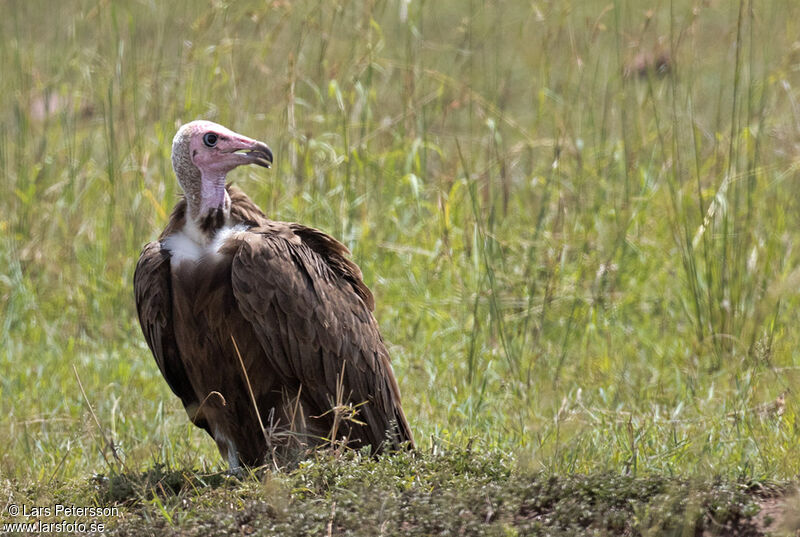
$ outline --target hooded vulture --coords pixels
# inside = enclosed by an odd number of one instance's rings
[[[172,391],[180,398],[191,421],[211,435],[232,470],[247,466],[294,462],[314,447],[334,442],[357,448],[371,446],[372,453],[413,445],[412,433],[401,406],[399,389],[383,339],[373,315],[374,301],[357,265],[349,259],[347,247],[325,233],[300,224],[272,221],[239,189],[226,183],[226,173],[245,163],[270,168],[272,154],[267,145],[208,121],[195,121],[180,127],[172,143],[172,165],[184,195],[175,207],[159,239],[144,246],[134,273],[135,298],[142,331],[158,366]]]

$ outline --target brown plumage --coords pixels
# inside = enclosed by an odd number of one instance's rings
[[[273,158],[267,146],[209,122],[199,121],[182,126],[173,143],[173,167],[185,193],[157,241],[145,245],[135,271],[134,284],[139,318],[146,340],[167,383],[183,403],[192,422],[210,433],[232,468],[275,462],[281,464],[295,460],[315,446],[341,440],[351,447],[372,446],[373,452],[413,444],[412,434],[400,404],[399,389],[377,324],[371,312],[375,304],[358,267],[349,259],[346,247],[321,231],[293,223],[270,221],[242,191],[225,183],[225,173],[237,165],[251,163],[267,166]]]

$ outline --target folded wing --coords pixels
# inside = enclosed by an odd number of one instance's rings
[[[356,420],[346,421],[338,431],[355,445],[371,444],[379,450],[413,441],[409,426],[401,408],[399,390],[385,346],[371,312],[373,302],[372,295],[363,283],[358,267],[347,258],[347,249],[334,239],[319,231],[295,224],[261,221],[258,226],[241,235],[232,262],[231,277],[234,294],[243,317],[250,322],[270,364],[283,378],[283,382],[300,382],[303,398],[319,415],[330,415],[334,405],[351,404],[359,410]]]
[[[138,261],[134,275],[134,289],[138,315],[141,327],[148,345],[163,376],[172,390],[182,401],[190,417],[193,418],[198,406],[198,401],[180,357],[178,346],[174,335],[170,267],[170,253],[162,247],[161,242],[151,242],[145,246]],[[201,420],[195,424],[207,430],[209,426]]]

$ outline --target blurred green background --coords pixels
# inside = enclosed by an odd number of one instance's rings
[[[101,435],[78,386],[75,371],[103,428],[119,446],[127,467],[174,466],[224,467],[212,441],[193,426],[161,377],[137,325],[132,290],[133,268],[142,245],[157,236],[180,193],[170,167],[170,140],[180,124],[200,117],[271,144],[276,160],[272,170],[240,169],[229,176],[274,219],[296,221],[328,231],[350,247],[376,297],[376,315],[390,348],[406,411],[421,447],[440,441],[462,444],[475,440],[510,451],[522,465],[556,472],[593,471],[786,478],[800,471],[797,384],[800,373],[798,287],[800,96],[800,5],[793,1],[418,1],[124,2],[72,1],[5,1],[0,25],[0,232],[0,475],[24,482],[83,477],[105,469]]]

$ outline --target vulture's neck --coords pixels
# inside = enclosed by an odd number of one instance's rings
[[[223,194],[224,202],[221,208],[217,207],[204,211],[198,193],[187,189],[185,193],[185,211],[173,211],[173,217],[162,235],[163,244],[170,253],[176,269],[185,261],[194,263],[209,262],[215,262],[221,259],[221,250],[231,236],[246,229],[244,225],[231,219],[231,198],[226,189]]]
[[[205,177],[181,183],[191,185],[200,185],[195,188],[189,188],[185,189],[187,208],[184,229],[184,233],[201,246],[207,246],[214,238],[220,229],[230,226],[231,199],[225,187],[225,174],[218,177]]]

